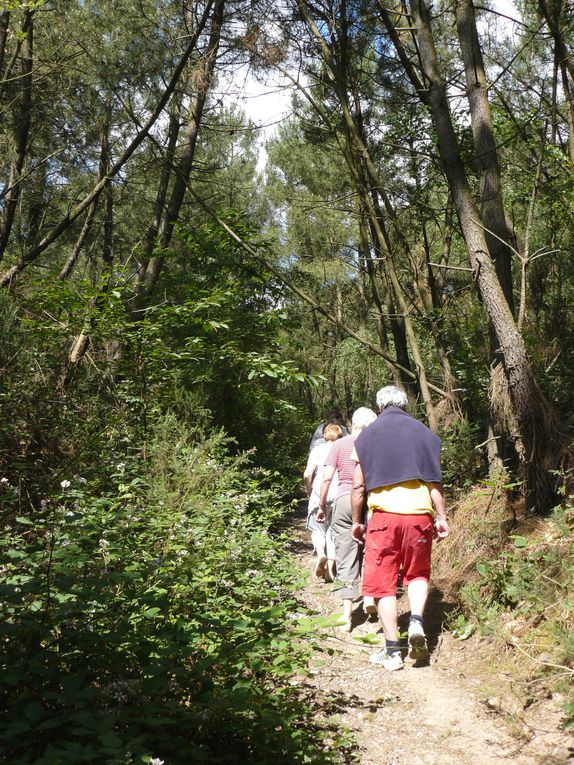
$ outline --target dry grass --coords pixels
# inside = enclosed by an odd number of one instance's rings
[[[446,541],[433,547],[433,579],[446,595],[455,597],[461,587],[477,577],[476,564],[479,560],[495,556],[504,544],[510,532],[515,527],[515,515],[506,498],[506,493],[501,484],[490,486],[476,486],[466,495],[450,506],[450,534]]]

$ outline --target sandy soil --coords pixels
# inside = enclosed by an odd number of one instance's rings
[[[350,730],[359,744],[351,760],[366,765],[496,765],[507,761],[521,765],[562,765],[574,763],[574,741],[559,729],[561,712],[556,700],[549,699],[525,702],[529,709],[517,709],[509,689],[510,681],[498,656],[489,656],[488,640],[475,637],[461,643],[441,628],[450,604],[442,602],[440,590],[433,588],[424,620],[431,654],[427,666],[415,666],[406,659],[403,671],[391,672],[369,664],[368,658],[378,647],[363,644],[355,638],[378,632],[378,624],[365,616],[359,599],[354,606],[353,632],[347,635],[334,627],[323,630],[321,642],[324,649],[334,649],[334,654],[320,653],[310,683],[316,693],[318,716]],[[315,564],[303,522],[297,523],[293,549],[310,573],[308,586],[301,596],[305,604],[320,615],[338,613],[340,602],[332,587],[313,576]],[[403,613],[400,619],[401,629],[406,631],[408,613]],[[409,608],[403,594],[399,600],[401,612]]]

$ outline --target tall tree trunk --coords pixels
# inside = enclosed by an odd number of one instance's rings
[[[377,314],[377,326],[381,347],[386,354],[390,357],[390,351],[387,334],[383,302],[379,293],[379,287],[377,283],[375,266],[372,257],[368,233],[362,211],[359,206],[358,215],[360,239],[360,245],[359,252],[365,262],[366,270],[368,276],[371,295]],[[401,385],[402,382],[400,373],[396,366],[389,361],[385,359],[386,367],[395,385]]]
[[[9,26],[10,18],[10,11],[6,10],[0,12],[0,77],[2,77],[6,47]]]
[[[33,32],[32,11],[26,11],[26,30],[22,50],[22,67],[21,90],[16,106],[14,137],[14,150],[8,187],[4,200],[4,208],[0,225],[0,261],[3,257],[10,238],[21,190],[21,177],[27,153],[32,109]]]
[[[571,52],[565,40],[561,27],[561,14],[563,5],[561,0],[539,0],[539,7],[542,15],[548,25],[555,44],[555,68],[560,70],[563,88],[567,117],[569,137],[568,148],[570,160],[574,165],[574,106],[571,89],[574,79],[574,63]]]
[[[142,283],[155,247],[160,227],[162,222],[170,181],[173,171],[173,167],[178,138],[181,126],[181,91],[172,98],[169,120],[167,146],[153,211],[153,217],[146,233],[143,251],[143,257],[138,272],[137,280]]]
[[[206,102],[213,80],[220,40],[226,0],[216,0],[211,25],[209,41],[200,71],[196,73],[197,91],[191,107],[186,142],[176,170],[175,178],[171,194],[159,233],[159,247],[163,253],[170,245],[175,225],[178,219],[188,185],[194,160],[199,131]],[[140,285],[147,290],[151,289],[157,281],[164,263],[165,255],[160,253],[150,259],[144,272],[138,275]]]
[[[494,262],[497,275],[504,294],[511,310],[514,314],[514,305],[512,275],[512,251],[509,245],[514,237],[507,227],[502,192],[502,186],[500,169],[488,94],[488,86],[476,23],[474,8],[472,0],[457,0],[455,7],[458,34],[465,70],[467,95],[469,103],[473,136],[478,166],[482,219],[486,228],[485,236],[489,252]]]
[[[470,262],[483,303],[491,321],[500,350],[518,430],[514,442],[526,484],[528,504],[540,512],[546,512],[556,500],[555,481],[550,471],[556,468],[559,445],[557,437],[557,419],[539,389],[529,362],[523,339],[518,330],[489,254],[480,213],[473,200],[464,164],[461,157],[450,113],[445,82],[440,73],[431,27],[428,7],[423,0],[410,0],[415,26],[419,55],[427,89],[425,98],[436,130],[438,146],[461,227]]]
[[[32,24],[33,16],[35,11],[31,10],[26,10],[24,16],[24,18],[20,32],[16,37],[16,43],[15,48],[10,58],[7,63],[6,68],[0,75],[0,100],[2,99],[8,82],[12,79],[14,68],[19,58],[22,45],[25,43],[30,25]],[[6,22],[4,45],[6,42],[9,19]],[[4,13],[9,13],[5,11]]]
[[[104,209],[104,222],[102,258],[105,264],[110,265],[114,259],[114,250],[113,246],[114,228],[113,188],[111,180],[103,187]],[[107,118],[102,130],[102,148],[100,162],[100,176],[107,178],[111,164],[109,137],[111,109],[107,107]]]
[[[89,208],[83,225],[80,233],[74,245],[72,252],[65,264],[62,268],[59,275],[59,279],[63,281],[69,278],[78,260],[93,225],[99,201],[99,194],[92,202]]]

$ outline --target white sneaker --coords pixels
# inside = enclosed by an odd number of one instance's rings
[[[426,638],[422,625],[417,620],[411,620],[408,629],[408,640],[409,648],[408,652],[409,658],[415,661],[423,660],[428,658],[429,653],[427,645]]]
[[[403,669],[404,665],[400,652],[390,655],[383,649],[378,653],[374,654],[369,657],[369,663],[381,666],[390,671],[395,671]]]

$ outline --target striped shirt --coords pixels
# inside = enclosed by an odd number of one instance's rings
[[[352,484],[356,465],[356,461],[350,458],[354,448],[355,436],[351,435],[338,440],[333,444],[325,462],[326,466],[334,467],[338,476],[339,484],[337,499],[351,492]]]

